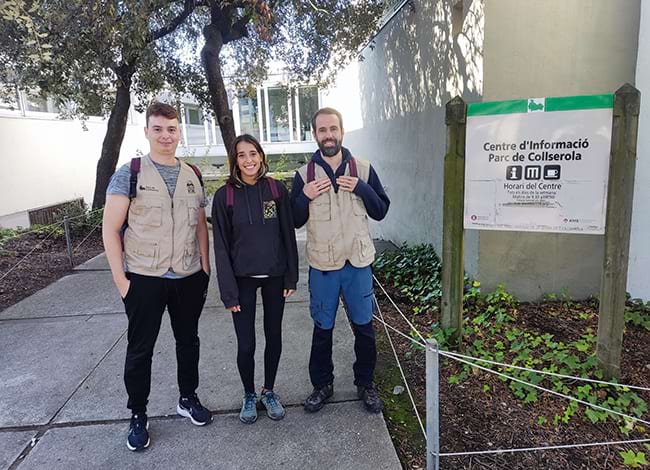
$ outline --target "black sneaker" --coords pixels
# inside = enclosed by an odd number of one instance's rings
[[[132,415],[127,441],[127,446],[129,450],[134,451],[142,450],[148,447],[150,443],[150,440],[148,430],[148,423],[147,414],[142,413]]]
[[[373,383],[369,386],[357,386],[357,393],[358,397],[362,400],[365,406],[366,410],[372,413],[377,413],[381,412],[383,408],[383,404],[381,399]]]
[[[177,406],[177,413],[182,416],[190,418],[191,422],[195,425],[200,426],[206,425],[212,421],[212,417],[210,411],[203,407],[195,393],[192,396],[180,398]]]
[[[315,388],[308,398],[304,401],[304,409],[309,412],[316,412],[320,410],[324,405],[327,400],[333,395],[333,384],[329,383],[319,388]]]

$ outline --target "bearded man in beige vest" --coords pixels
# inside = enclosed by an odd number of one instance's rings
[[[355,338],[354,380],[358,394],[368,411],[378,414],[382,409],[382,403],[373,382],[376,359],[375,335],[372,320],[374,301],[371,265],[374,259],[375,251],[368,224],[368,218],[381,221],[387,213],[390,202],[376,173],[368,161],[352,156],[351,152],[342,146],[344,132],[342,114],[331,108],[324,108],[317,111],[312,119],[312,131],[319,148],[313,155],[309,163],[298,169],[294,177],[291,198],[295,228],[307,225],[307,258],[309,265],[310,312],[314,323],[309,368],[313,391],[305,401],[304,407],[307,412],[317,412],[333,394],[334,368],[332,361],[333,330],[340,297],[342,295]]]
[[[121,167],[112,177],[108,187],[103,223],[104,246],[115,284],[124,303],[128,321],[128,340],[124,376],[128,398],[127,407],[133,411],[126,443],[130,450],[142,450],[150,444],[146,411],[150,391],[152,356],[165,308],[169,311],[172,328],[176,342],[177,372],[180,396],[177,406],[177,413],[188,418],[196,425],[205,425],[211,421],[211,413],[202,406],[197,396],[199,351],[198,322],[205,300],[210,273],[208,232],[204,208],[206,203],[199,170],[179,160],[174,156],[180,139],[179,118],[174,107],[156,101],[147,108],[145,134],[150,146],[149,154]]]

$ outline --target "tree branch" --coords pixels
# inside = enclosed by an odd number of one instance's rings
[[[193,12],[196,6],[196,0],[185,0],[184,5],[182,12],[169,22],[170,23],[156,31],[152,31],[149,42],[152,42],[165,36],[173,32],[178,26],[182,24],[185,19]]]

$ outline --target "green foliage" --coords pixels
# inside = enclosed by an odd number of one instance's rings
[[[629,467],[634,468],[638,468],[643,466],[648,465],[645,454],[644,452],[634,452],[632,449],[627,451],[619,451],[619,455],[623,458],[623,464]]]
[[[413,305],[414,314],[436,312],[442,294],[440,277],[441,263],[432,246],[428,244],[409,246],[405,244],[398,250],[385,252],[374,262],[374,267],[384,280],[397,289],[402,297]]]
[[[519,302],[503,285],[498,285],[494,292],[482,294],[479,282],[466,277],[464,299],[465,325],[462,343],[466,345],[465,354],[471,356],[526,368],[586,378],[603,379],[603,372],[598,369],[595,355],[596,337],[593,330],[587,326],[579,338],[571,342],[560,341],[552,334],[524,330],[517,326]],[[436,311],[441,294],[440,275],[440,261],[430,245],[402,246],[399,250],[382,254],[375,263],[375,270],[383,279],[399,291],[404,300],[412,304],[415,313]],[[513,368],[492,366],[492,368],[524,382],[517,382],[500,377],[514,395],[526,404],[536,403],[541,392],[528,384],[536,385],[631,416],[642,417],[648,410],[647,402],[628,389],[568,380]],[[613,414],[569,401],[561,414],[551,417],[540,416],[537,421],[540,426],[548,423],[550,417],[554,426],[566,425],[577,415],[593,423],[612,421],[618,424],[622,432],[627,434],[638,425]],[[650,303],[634,300],[627,303],[626,318],[627,323],[650,329]],[[558,295],[548,294],[547,302],[561,302],[568,315],[574,315],[576,320],[588,320],[592,313],[578,309],[565,290]],[[428,336],[436,339],[441,349],[447,349],[454,336],[454,329],[444,330],[434,321]],[[447,378],[450,384],[457,384],[467,380],[476,369],[466,365],[461,371]],[[489,385],[484,383],[483,393],[491,392]]]
[[[627,302],[625,313],[625,320],[626,322],[650,331],[650,302],[644,302],[639,299],[634,299]]]
[[[70,231],[73,236],[81,236],[85,235],[92,229],[101,224],[103,214],[102,210],[91,212],[85,203],[80,203],[75,201],[66,204],[60,209],[55,212],[54,217],[55,223],[62,222],[67,216],[69,220]],[[63,223],[59,227],[63,234],[64,232]]]

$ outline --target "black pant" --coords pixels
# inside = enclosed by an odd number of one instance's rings
[[[362,386],[368,386],[372,384],[376,362],[376,347],[375,334],[372,322],[362,325],[351,323],[355,339],[354,347],[356,358],[353,368],[355,385]],[[312,344],[309,366],[310,378],[313,386],[318,388],[334,381],[332,355],[333,329],[322,329],[314,325]]]
[[[265,350],[264,355],[265,380],[264,389],[273,390],[282,348],[282,333],[281,329],[285,300],[283,295],[284,277],[253,278],[249,277],[238,277],[237,281],[241,311],[232,313],[238,343],[237,360],[238,370],[246,393],[255,393],[254,378],[254,369],[255,365],[254,356],[256,347],[255,324],[257,289],[261,287],[264,315]]]
[[[198,372],[199,352],[198,322],[206,298],[209,276],[202,271],[181,279],[168,279],[128,273],[131,284],[124,301],[128,322],[128,343],[125,363],[124,378],[128,396],[127,406],[134,413],[145,413],[151,384],[151,367],[153,351],[159,332],[163,314],[166,306],[169,312],[172,328],[176,342],[177,378],[181,396],[188,396],[194,393],[198,386],[199,376]]]

